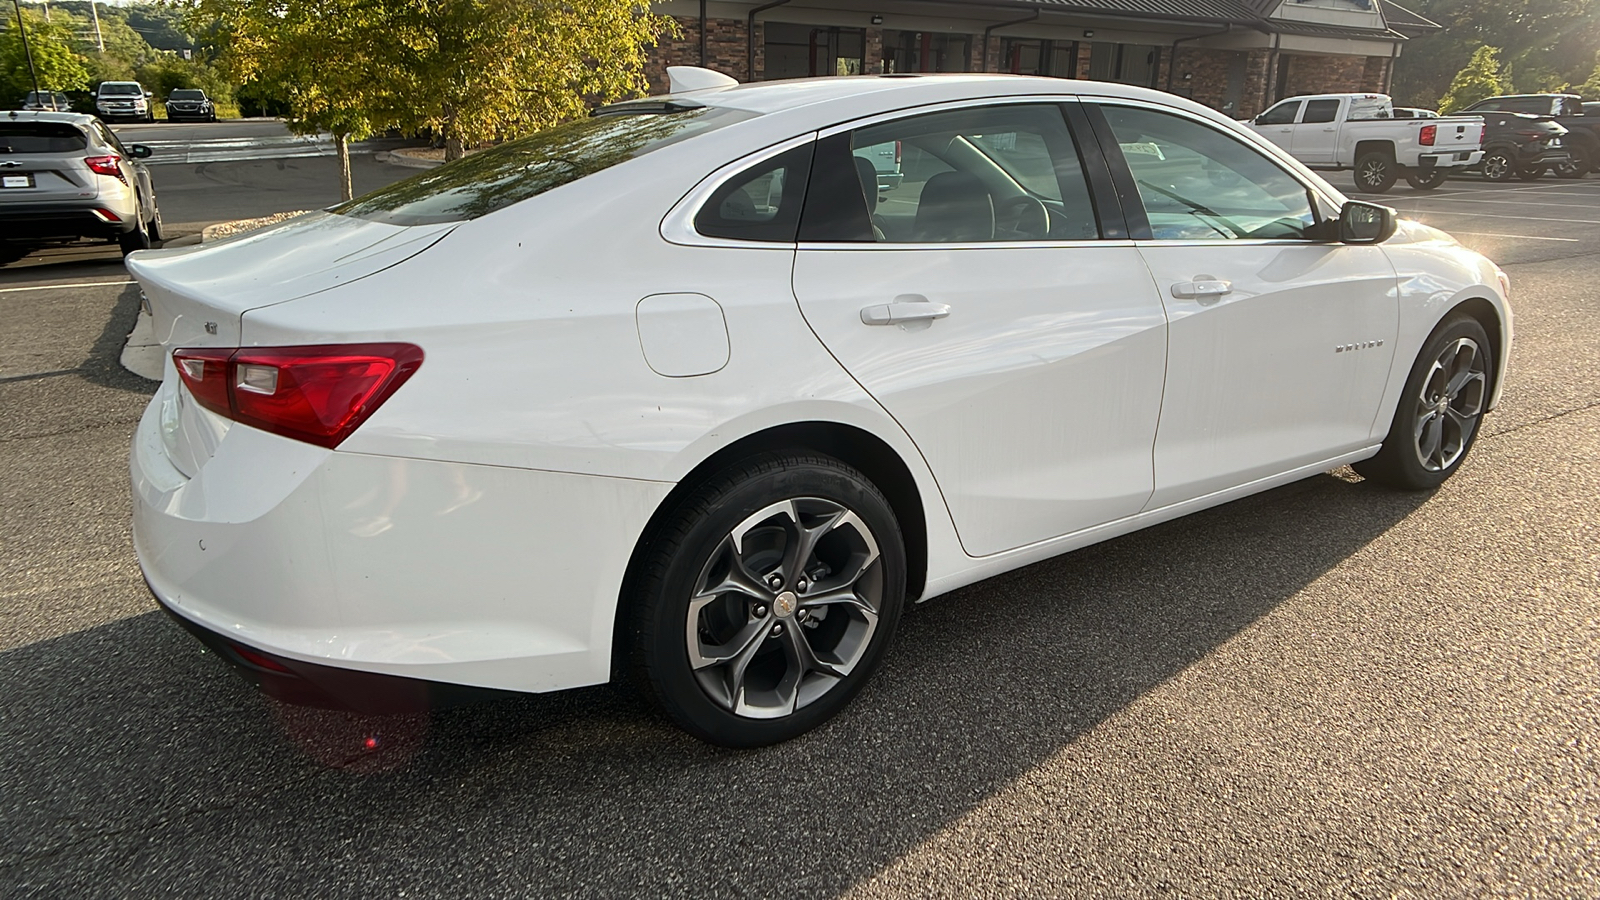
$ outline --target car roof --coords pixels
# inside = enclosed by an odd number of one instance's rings
[[[1138,100],[1193,111],[1214,118],[1220,116],[1213,109],[1175,95],[1130,85],[1035,76],[999,74],[927,73],[806,78],[757,82],[660,95],[636,102],[647,106],[676,101],[692,104],[735,109],[763,115],[773,113],[801,113],[826,106],[826,120],[843,121],[853,115],[866,115],[943,102],[1028,95],[1085,96]],[[622,102],[613,108],[625,109],[630,102]]]
[[[1567,93],[1547,92],[1545,93],[1533,93],[1502,95],[1486,98],[1477,103],[1486,102],[1492,100],[1549,98],[1556,97],[1577,99],[1581,100],[1580,95]]]
[[[38,110],[12,110],[0,114],[0,122],[11,121],[25,121],[59,122],[77,125],[87,125],[95,121],[96,117],[91,115],[81,113]]]

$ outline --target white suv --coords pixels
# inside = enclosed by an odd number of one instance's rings
[[[96,110],[102,119],[109,121],[120,119],[133,121],[154,122],[150,99],[153,95],[144,89],[139,82],[115,82],[107,81],[97,87],[95,102]]]

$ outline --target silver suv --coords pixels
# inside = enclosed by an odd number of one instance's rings
[[[34,247],[53,242],[89,238],[119,242],[124,253],[147,247],[160,237],[161,219],[149,173],[140,160],[150,157],[151,149],[138,143],[125,147],[104,123],[94,116],[73,113],[12,111],[0,115],[0,262],[15,260]]]
[[[108,121],[123,119],[131,121],[154,122],[151,100],[152,94],[144,89],[139,82],[101,82],[96,90],[95,104],[98,115]]]

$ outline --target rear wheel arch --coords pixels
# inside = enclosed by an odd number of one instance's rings
[[[1363,141],[1356,144],[1355,155],[1357,159],[1368,153],[1378,153],[1386,156],[1392,161],[1396,160],[1395,144],[1390,141]]]
[[[775,426],[746,436],[710,455],[687,473],[657,507],[636,542],[622,584],[615,623],[616,635],[621,635],[629,617],[628,598],[633,596],[650,548],[662,526],[669,521],[684,498],[717,473],[749,457],[772,452],[812,452],[838,460],[863,473],[887,499],[899,525],[906,552],[906,602],[919,599],[926,584],[928,545],[925,500],[908,465],[888,443],[861,428],[836,422],[812,421]],[[626,671],[628,641],[613,639],[613,675]]]

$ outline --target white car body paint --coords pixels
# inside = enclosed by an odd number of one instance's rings
[[[403,227],[319,214],[209,246],[133,254],[128,266],[150,297],[169,365],[131,449],[137,552],[153,589],[179,616],[290,660],[470,685],[541,692],[607,681],[621,581],[646,524],[676,484],[716,452],[785,424],[823,422],[856,428],[880,440],[912,475],[926,532],[925,599],[1028,563],[1372,455],[1385,431],[1412,360],[1441,316],[1465,300],[1488,301],[1501,320],[1503,372],[1511,320],[1494,265],[1430,229],[1409,225],[1382,247],[1174,247],[1139,241],[930,248],[744,244],[694,236],[691,207],[720,176],[844,122],[982,98],[1120,99],[1177,110],[1240,137],[1337,207],[1340,192],[1263,139],[1199,104],[1137,88],[1037,78],[940,76],[822,79],[697,91],[694,100],[761,114],[601,171],[470,222]],[[182,347],[272,346],[375,341],[410,341],[427,354],[418,372],[334,451],[276,436],[200,409],[177,378],[169,352]],[[1211,428],[1195,408],[1179,408],[1164,349],[1172,341],[1171,360],[1208,367],[1255,398],[1251,407],[1219,409],[1233,431]],[[707,336],[710,307],[695,302],[642,326],[641,299],[660,295],[703,295],[721,310],[727,359],[700,345],[654,369],[653,335]],[[1035,289],[969,313],[977,294],[954,262],[966,253],[1004,257],[1007,271]],[[867,326],[852,315],[902,294],[950,295],[951,316],[924,326]],[[1168,283],[1207,274],[1231,280],[1237,293],[1223,309],[1200,310],[1170,296]],[[1039,306],[1060,270],[1055,253],[1095,257],[1073,262],[1078,308],[1068,315]],[[966,456],[962,428],[1013,428],[1016,457]],[[1335,421],[1265,421],[1345,387]],[[1340,288],[1390,278],[1392,306],[1340,301]],[[1065,409],[1093,429],[1009,419],[1029,409]],[[934,342],[967,350],[962,366],[939,364]],[[1284,309],[1312,316],[1283,345]],[[1384,349],[1334,355],[1334,345],[1371,340]],[[1286,305],[1257,321],[1250,312],[1275,301]],[[1156,425],[1184,443],[1163,449]]]

